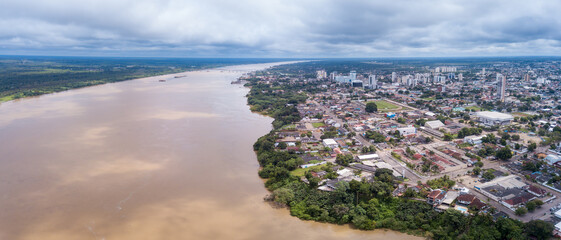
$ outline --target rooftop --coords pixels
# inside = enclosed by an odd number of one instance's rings
[[[483,117],[488,119],[497,120],[512,120],[514,119],[512,115],[498,112],[484,111],[480,111],[482,112],[476,112],[476,115],[479,117]]]

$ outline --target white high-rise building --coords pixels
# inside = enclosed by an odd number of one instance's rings
[[[461,73],[459,73],[458,76],[459,81],[463,81],[463,74]]]
[[[397,73],[396,72],[392,72],[392,79],[391,77],[392,83],[395,83],[397,80]]]
[[[376,75],[372,74],[373,75],[369,75],[368,81],[368,85],[371,89],[375,89],[377,88],[377,84]]]
[[[356,80],[356,75],[357,77],[356,71],[352,70],[354,71],[350,71],[350,75],[349,76],[352,81]]]
[[[318,71],[317,72],[316,77],[319,81],[319,79],[323,79],[327,78],[327,74],[325,70],[320,70]]]
[[[457,67],[445,66],[439,66],[441,67],[436,67],[434,70],[435,73],[442,73],[451,72],[455,72],[457,71]]]
[[[330,80],[331,80],[335,81],[338,74],[336,71],[334,71],[330,73],[330,78],[329,76]]]
[[[411,75],[405,75],[407,76],[402,76],[400,82],[400,84],[405,85],[408,83],[408,79],[412,78],[411,77]]]
[[[445,76],[437,75],[433,77],[435,78],[434,79],[433,82],[436,83],[444,83],[446,81],[446,77]]]
[[[498,83],[498,94],[501,102],[504,102],[505,97],[506,93],[506,77],[503,75],[499,73],[497,73],[496,79]]]

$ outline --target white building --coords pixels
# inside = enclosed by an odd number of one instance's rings
[[[438,129],[444,126],[444,124],[439,120],[435,120],[433,121],[429,121],[425,122],[424,126],[432,129]]]
[[[327,74],[325,70],[320,70],[318,71],[317,72],[316,77],[319,81],[319,79],[323,79],[327,78]]]
[[[484,137],[480,136],[467,136],[465,137],[464,138],[464,142],[475,145],[481,144],[482,142],[482,138]]]
[[[333,139],[324,139],[323,141],[323,145],[325,146],[334,149],[332,148],[337,148],[338,146],[337,142]]]
[[[391,76],[392,82],[393,83],[395,83],[397,80],[397,73],[396,72],[392,72],[392,78]]]
[[[480,112],[476,112],[475,114],[479,121],[484,124],[487,125],[508,125],[514,119],[512,115],[498,112],[482,111]]]
[[[368,85],[371,89],[375,89],[377,88],[377,84],[376,75],[369,75],[368,81]]]
[[[408,127],[398,128],[397,129],[399,132],[401,136],[406,136],[416,134],[416,132],[417,132],[415,127],[411,126]]]
[[[358,160],[362,161],[369,160],[378,159],[379,157],[379,155],[377,154],[368,154],[366,155],[362,155],[357,157],[358,159]]]
[[[456,67],[446,66],[439,66],[441,67],[436,67],[434,71],[438,73],[439,72],[456,72],[457,70],[457,68]]]
[[[545,158],[545,159],[548,164],[552,165],[560,161],[561,161],[561,156],[550,154]]]
[[[348,76],[342,75],[335,76],[335,78],[334,80],[339,83],[343,83],[352,84],[356,79],[356,71],[351,71],[349,75]]]
[[[444,83],[446,81],[446,77],[444,76],[436,75],[435,77],[434,75],[434,79],[433,82],[436,83]]]

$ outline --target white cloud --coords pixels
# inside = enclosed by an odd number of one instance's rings
[[[103,54],[118,53],[128,55],[148,54],[165,56],[169,54],[191,56],[270,56],[287,57],[326,56],[357,56],[366,57],[389,56],[497,55],[526,55],[559,54],[559,43],[561,39],[561,16],[554,11],[561,9],[561,1],[456,1],[434,0],[368,1],[342,1],[270,0],[266,1],[248,0],[229,1],[225,0],[186,1],[182,0],[96,0],[84,1],[62,0],[12,0],[4,4],[0,10],[0,52],[21,52],[30,51],[52,53],[58,51],[72,52],[77,49]]]

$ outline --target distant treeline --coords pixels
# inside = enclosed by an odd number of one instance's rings
[[[281,61],[283,59],[257,59],[251,58],[239,59],[229,58],[223,59],[201,58],[187,58],[183,59],[177,58],[111,58],[75,57],[40,57],[18,56],[0,56],[0,102],[25,97],[38,95],[106,83],[115,82],[151,76],[230,65],[259,63]]]

